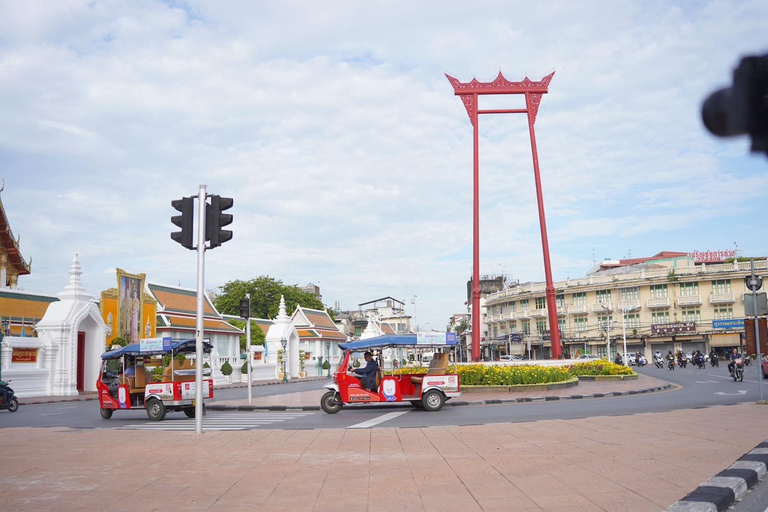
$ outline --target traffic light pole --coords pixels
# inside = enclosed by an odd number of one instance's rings
[[[202,384],[203,370],[203,363],[204,303],[204,277],[205,255],[206,215],[206,195],[207,185],[201,184],[199,188],[198,201],[198,207],[197,280],[196,329],[196,366],[195,407],[195,430],[196,434],[202,434],[203,398],[203,388]]]
[[[248,402],[250,406],[252,403],[252,379],[251,375],[252,369],[251,370],[252,361],[251,338],[250,313],[250,294],[246,294],[246,299],[248,300],[248,304],[249,308],[248,315],[246,319],[246,346],[247,368],[248,390]]]

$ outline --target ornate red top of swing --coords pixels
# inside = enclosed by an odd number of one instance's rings
[[[533,81],[526,77],[521,82],[512,82],[506,79],[500,71],[496,78],[491,82],[480,82],[474,77],[470,82],[464,83],[446,73],[446,76],[453,86],[455,91],[455,95],[482,94],[513,94],[536,93],[543,94],[548,92],[548,86],[554,74],[554,72],[546,76],[540,81]]]

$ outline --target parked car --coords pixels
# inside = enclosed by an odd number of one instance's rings
[[[768,379],[768,356],[765,356],[762,363],[762,368],[763,378],[764,378]]]
[[[583,354],[577,357],[577,359],[582,360],[595,360],[600,359],[600,357],[594,354]]]
[[[499,361],[505,362],[518,361],[522,361],[523,359],[521,356],[517,355],[504,355],[500,356]]]

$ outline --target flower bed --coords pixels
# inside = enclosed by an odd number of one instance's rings
[[[634,375],[633,369],[620,365],[600,360],[596,361],[563,366],[517,365],[513,366],[470,364],[464,364],[449,367],[448,373],[458,373],[462,386],[503,386],[541,384],[564,382],[580,376],[619,375]],[[396,374],[426,374],[428,367],[404,367],[395,371]]]

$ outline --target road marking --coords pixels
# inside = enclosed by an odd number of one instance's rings
[[[265,413],[259,412],[247,413],[243,412],[231,413],[214,413],[208,412],[203,419],[203,431],[223,431],[250,430],[261,426],[268,425],[313,414],[316,412],[295,411],[297,412],[285,412]],[[115,427],[119,430],[154,430],[177,431],[195,431],[195,418],[174,419],[170,416],[164,422],[150,422]]]
[[[40,416],[46,416],[55,415],[66,414],[62,412],[54,412],[52,413],[48,413],[40,414]]]
[[[725,396],[737,396],[746,394],[748,392],[745,390],[739,390],[735,393],[731,393],[719,392],[713,393],[715,394]]]
[[[734,378],[729,375],[730,376],[711,375],[711,376],[720,378],[728,380],[732,380]],[[744,379],[743,382],[759,383],[758,382],[758,381],[746,379]]]
[[[712,380],[708,380],[704,381],[695,381],[698,383],[717,383],[720,381]]]
[[[403,411],[391,412],[370,420],[354,425],[345,427],[349,429],[358,428],[370,428],[374,426],[390,420],[407,413],[413,409]]]

